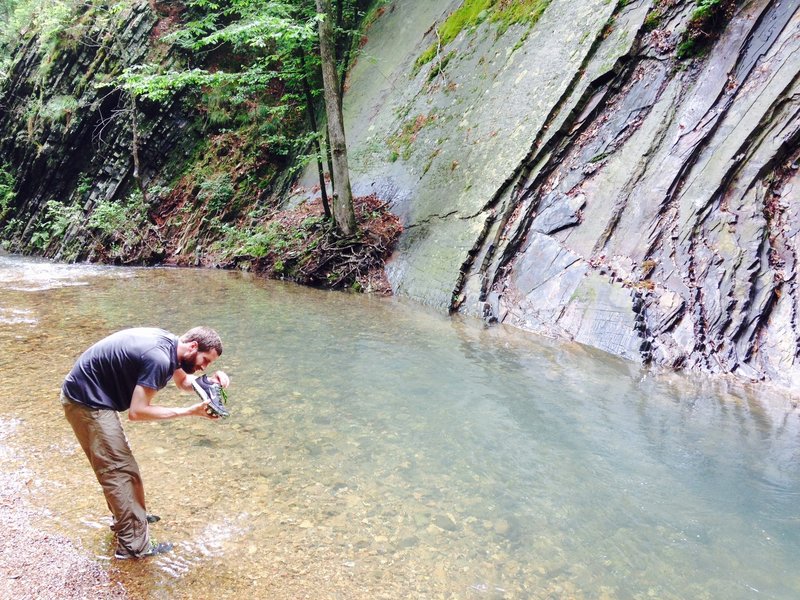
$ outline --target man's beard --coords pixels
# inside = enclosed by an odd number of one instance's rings
[[[194,374],[197,370],[196,357],[187,358],[180,361],[180,366],[183,371],[189,374]]]

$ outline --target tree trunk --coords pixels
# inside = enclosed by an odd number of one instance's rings
[[[337,56],[341,56],[341,71],[339,81],[339,90],[340,102],[343,97],[349,63],[350,51],[352,44],[352,33],[347,29],[356,27],[357,17],[353,16],[353,22],[346,25],[344,22],[344,12],[343,7],[345,0],[339,0],[337,8],[337,41],[336,45],[337,49]]]
[[[332,215],[328,200],[326,185],[322,160],[323,156],[323,145],[315,114],[315,106],[306,68],[305,57],[305,52],[301,46],[298,50],[302,75],[302,80],[306,103],[307,112],[312,130],[316,134],[316,145],[317,149],[316,158],[317,167],[320,185],[320,190],[323,207],[326,218],[331,219]]]
[[[142,174],[141,169],[139,149],[139,130],[138,111],[135,96],[131,95],[130,99],[131,105],[132,150],[133,164],[134,162],[133,176],[137,186],[142,195],[143,202],[146,206],[149,201]]]
[[[330,0],[316,0],[317,12],[325,16],[319,21],[320,53],[322,67],[324,94],[332,157],[335,186],[333,197],[333,208],[335,223],[344,236],[353,236],[356,231],[356,225],[348,165],[346,144],[340,96],[335,61],[333,35],[331,20]]]

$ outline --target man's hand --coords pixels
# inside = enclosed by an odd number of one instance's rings
[[[222,371],[217,371],[212,375],[208,378],[216,381],[224,388],[228,387],[230,383],[230,380],[226,373]]]
[[[201,402],[186,408],[188,416],[196,416],[212,420],[216,420],[220,418],[219,416],[213,413],[209,414],[207,410],[209,403],[208,401],[204,402]]]

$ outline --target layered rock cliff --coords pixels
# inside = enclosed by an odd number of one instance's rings
[[[382,3],[348,77],[344,108],[354,192],[386,200],[404,222],[404,232],[387,272],[395,292],[446,311],[454,311],[584,343],[635,361],[773,381],[789,386],[800,384],[800,291],[797,280],[800,144],[800,7],[795,0],[389,0]],[[69,258],[92,256],[92,242],[67,233],[56,242],[36,245],[36,232],[49,203],[79,207],[88,216],[99,202],[124,198],[134,187],[133,135],[138,134],[139,175],[145,183],[174,181],[200,136],[177,103],[138,107],[143,120],[134,127],[124,95],[102,83],[151,51],[164,8],[135,1],[118,28],[96,17],[75,23],[80,46],[46,66],[33,37],[20,47],[10,78],[0,89],[0,153],[16,177],[17,201],[0,224],[15,237],[13,247]],[[215,235],[202,218],[201,188],[180,183],[147,210],[168,241],[146,253],[137,248],[137,260],[171,259],[191,246],[202,262],[199,247],[188,238]],[[235,177],[248,177],[248,165],[236,159]],[[208,146],[231,152],[222,136]],[[304,177],[311,196],[315,173]],[[288,204],[304,196],[296,188]]]
[[[4,241],[12,248],[69,260],[95,256],[95,242],[79,224],[84,223],[99,202],[123,202],[138,187],[166,181],[178,174],[198,136],[178,97],[161,105],[139,102],[136,106],[115,80],[124,68],[152,58],[155,33],[168,14],[161,14],[147,2],[133,2],[128,6],[80,5],[69,26],[59,31],[53,40],[47,40],[37,31],[24,33],[7,78],[0,87],[0,165],[14,173],[16,197],[13,207],[0,213]],[[124,250],[135,253],[131,260],[153,262],[166,258],[162,247],[141,248],[142,238]]]
[[[730,3],[715,39],[704,31],[706,49],[693,57],[687,50],[698,15],[695,2],[661,1],[553,0],[533,26],[523,23],[504,29],[491,17],[463,29],[453,41],[442,43],[442,26],[462,2],[390,2],[373,29],[352,74],[345,108],[356,188],[377,190],[404,217],[406,232],[389,270],[395,291],[431,305],[582,342],[637,361],[769,379],[788,385],[800,384],[800,292],[797,285],[800,136],[800,9],[795,1],[770,0]],[[420,68],[420,56],[434,44],[438,56]]]

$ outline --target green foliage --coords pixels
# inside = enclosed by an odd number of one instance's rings
[[[114,250],[113,254],[121,257],[125,250],[137,244],[143,240],[150,228],[147,216],[147,206],[144,202],[141,193],[135,191],[122,203],[111,200],[105,200],[100,202],[95,206],[86,223],[87,229],[94,233],[100,242],[111,245]]]
[[[3,219],[10,208],[16,197],[15,189],[15,179],[8,164],[2,163],[0,166],[0,219]]]
[[[306,86],[310,89],[312,111],[321,95],[317,49],[317,18],[313,0],[185,0],[180,13],[171,11],[168,20],[172,27],[177,15],[185,22],[171,35],[159,37],[157,41],[173,45],[168,61],[140,64],[121,71],[119,48],[110,46],[115,29],[109,21],[131,6],[131,0],[0,0],[0,7],[14,6],[8,14],[8,45],[0,44],[0,54],[25,39],[39,45],[41,70],[23,118],[32,143],[42,148],[43,125],[67,122],[81,107],[81,92],[56,90],[53,65],[60,65],[59,56],[80,43],[100,46],[99,58],[81,82],[81,86],[96,85],[103,93],[122,89],[134,97],[158,103],[171,101],[179,91],[183,102],[200,106],[207,141],[222,137],[235,143],[208,144],[208,154],[199,154],[175,184],[176,194],[185,193],[188,201],[179,205],[204,210],[196,221],[199,228],[208,227],[215,217],[228,222],[241,216],[257,198],[267,200],[277,189],[276,172],[286,173],[288,160],[305,154],[316,133],[307,133]],[[120,252],[150,232],[146,207],[139,197],[117,202],[101,201],[83,220],[58,203],[49,206],[35,228],[37,249],[46,250],[65,230],[73,219],[93,239]],[[284,236],[251,230],[240,247],[257,252],[281,244]],[[75,193],[76,201],[85,202],[94,182],[85,174],[78,177]],[[342,0],[346,23],[353,24],[364,1]],[[0,177],[0,211],[12,204],[13,195],[3,200],[3,181]],[[340,29],[339,50],[351,46],[353,40],[344,39],[345,29]],[[301,161],[293,163],[289,170],[303,167]],[[172,3],[157,3],[159,11]],[[7,187],[13,192],[13,177]],[[143,109],[153,107],[142,102]]]
[[[87,223],[88,228],[94,230],[102,236],[112,236],[119,230],[125,228],[128,221],[128,211],[126,206],[112,201],[107,201],[103,200],[97,205],[91,213]]]
[[[267,3],[247,0],[234,0],[224,3],[216,3],[203,0],[189,0],[185,4],[196,17],[179,30],[163,39],[194,54],[223,47],[239,56],[239,61],[230,69],[199,69],[162,71],[158,65],[146,65],[129,68],[122,75],[122,86],[136,95],[160,102],[185,87],[219,87],[230,85],[232,98],[242,101],[253,93],[264,89],[287,73],[284,64],[298,48],[305,48],[310,55],[316,33],[315,24],[310,13],[298,13],[296,5],[301,3],[276,0]]]
[[[261,225],[246,229],[227,225],[222,227],[223,238],[215,244],[213,249],[219,252],[227,259],[244,257],[251,258],[262,258],[271,252],[280,251],[286,248],[292,239],[290,235],[279,223],[272,221],[265,226]]]
[[[722,32],[734,13],[736,5],[736,0],[699,0],[691,14],[681,41],[677,47],[676,54],[679,59],[688,59],[702,54],[707,51],[711,44]]]
[[[86,43],[85,36],[87,28],[98,21],[102,15],[108,16],[128,5],[128,1],[115,2],[113,8],[108,8],[108,3],[101,0],[18,0],[10,3],[14,8],[8,12],[8,19],[0,36],[0,47],[10,48],[19,39],[20,33],[25,37],[35,32],[41,59],[39,65],[39,74],[43,79],[49,72],[61,48],[67,46],[75,47],[80,43]]]
[[[126,68],[120,77],[121,86],[135,96],[158,102],[163,102],[169,99],[176,93],[188,87],[219,86],[237,79],[237,75],[221,72],[213,73],[197,68],[184,71],[178,70],[169,70],[162,73],[159,65],[137,65]]]
[[[307,134],[305,86],[310,86],[312,98],[320,96],[320,85],[315,47],[317,37],[315,4],[307,0],[275,0],[267,3],[255,0],[228,0],[224,2],[190,0],[186,3],[189,20],[178,30],[161,39],[183,49],[190,57],[209,56],[207,65],[184,69],[175,66],[165,71],[160,65],[146,64],[127,68],[119,79],[120,85],[135,96],[162,103],[180,91],[195,91],[206,130],[209,134],[234,132],[241,137],[259,141],[257,145],[275,160],[302,154],[309,143]]]
[[[78,101],[74,97],[66,95],[58,95],[49,99],[39,112],[40,117],[53,121],[68,121],[75,112],[78,107]]]
[[[79,206],[67,205],[58,201],[52,200],[47,202],[44,212],[39,218],[30,242],[31,247],[38,251],[45,251],[53,242],[61,239],[70,227],[79,223],[82,218],[82,212]]]
[[[233,198],[235,191],[231,177],[228,173],[223,173],[204,181],[200,185],[200,191],[198,195],[198,199],[206,204],[205,212],[213,214],[221,212],[229,201]]]
[[[223,237],[213,245],[212,251],[219,253],[224,260],[251,259],[259,259],[269,256],[278,256],[272,268],[283,274],[289,274],[289,260],[293,263],[303,263],[302,256],[315,248],[317,243],[312,237],[324,231],[328,231],[324,216],[313,215],[304,219],[296,225],[285,224],[276,220],[246,228],[227,225],[219,226]]]
[[[712,17],[716,11],[720,9],[724,4],[723,0],[698,0],[698,2],[690,17],[690,22],[697,23],[705,21]]]
[[[93,183],[91,177],[86,174],[81,174],[78,180],[78,183],[76,187],[76,193],[79,199],[83,197],[91,190]]]

